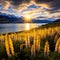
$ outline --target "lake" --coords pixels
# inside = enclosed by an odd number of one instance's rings
[[[19,24],[0,24],[0,34],[6,33],[7,32],[8,33],[13,32],[17,32],[27,30],[38,27],[47,23],[40,24],[34,23],[21,23]]]

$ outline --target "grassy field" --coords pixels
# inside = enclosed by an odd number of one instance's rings
[[[29,31],[16,32],[12,33],[8,33],[4,34],[5,35],[0,34],[0,60],[17,60],[15,59],[20,60],[60,60],[60,23],[58,22],[54,22],[56,23],[47,24],[37,28],[29,30]]]

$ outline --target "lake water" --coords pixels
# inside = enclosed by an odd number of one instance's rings
[[[38,27],[42,25],[44,25],[44,22],[43,24],[31,23],[22,23],[18,24],[0,24],[0,34],[6,33],[7,31],[7,33],[12,32],[16,32],[20,31],[27,30]]]

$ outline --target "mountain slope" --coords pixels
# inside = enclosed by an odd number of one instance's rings
[[[23,18],[23,17],[18,18],[10,16],[6,16],[0,15],[0,23],[24,23],[24,21]],[[25,23],[52,23],[52,21],[46,20],[34,20],[36,19],[33,20],[29,22],[28,21],[26,22]]]
[[[8,13],[8,15],[4,13],[0,13],[0,23],[52,23],[54,21],[46,20],[38,20],[34,19],[30,21],[24,22],[24,21],[23,17],[17,17],[13,15],[9,15]]]
[[[5,15],[0,15],[0,23],[22,23],[23,22],[22,18],[18,18],[12,15],[7,15],[9,16]]]
[[[54,22],[60,22],[60,19],[58,19]]]
[[[50,23],[45,25],[40,26],[39,28],[51,28],[56,27],[60,27],[60,22],[52,22],[54,23]]]
[[[33,23],[52,23],[54,21],[46,20],[32,20]]]

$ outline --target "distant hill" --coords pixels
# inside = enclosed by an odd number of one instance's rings
[[[0,15],[0,23],[23,23],[23,22],[22,18],[17,18],[16,16],[12,15],[8,15],[2,14],[4,15]]]
[[[60,22],[52,22],[54,23],[49,23],[38,27],[31,30],[37,29],[36,30],[40,29],[49,28],[60,27]]]
[[[60,19],[58,19],[54,22],[60,22]]]
[[[0,23],[24,23],[24,22],[24,21],[23,17],[17,17],[13,15],[8,14],[8,15],[4,13],[1,13],[0,11]],[[46,20],[38,20],[34,19],[30,22],[26,21],[28,22],[25,22],[25,23],[52,23],[54,21]]]
[[[46,20],[32,20],[33,23],[52,23],[54,21]]]

